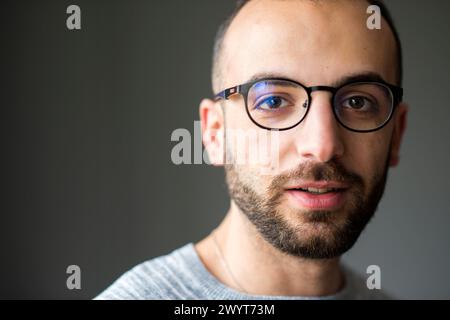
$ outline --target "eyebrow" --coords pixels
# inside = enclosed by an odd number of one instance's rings
[[[281,77],[266,77],[265,79],[267,79],[269,78],[270,84],[275,85],[279,85],[285,87],[292,87],[297,88],[298,86],[298,85],[292,82],[288,82],[284,80],[281,80],[282,79],[291,80],[287,78],[282,78],[280,80],[276,79],[272,79],[275,78],[279,78]],[[264,77],[260,79],[255,79],[255,81],[259,81],[260,80],[264,81]]]
[[[344,84],[354,82],[364,82],[369,81],[382,82],[386,82],[381,75],[375,72],[369,72],[365,72],[355,73],[343,76],[338,79],[330,85],[334,87],[338,87]],[[284,79],[299,82],[303,84],[302,82],[292,79],[281,74],[273,73],[258,73],[250,78],[247,82],[250,82],[267,79]],[[315,84],[312,86],[322,85],[324,84]]]

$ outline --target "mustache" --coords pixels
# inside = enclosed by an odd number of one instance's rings
[[[289,182],[293,182],[301,180],[314,181],[333,181],[362,186],[364,185],[364,181],[361,176],[348,170],[342,164],[336,160],[330,160],[329,162],[323,163],[319,163],[307,162],[299,164],[296,168],[284,172],[274,177],[269,187],[270,191],[277,191],[283,188]]]

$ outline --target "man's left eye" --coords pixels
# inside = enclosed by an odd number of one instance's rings
[[[371,101],[365,97],[361,96],[355,96],[349,98],[345,100],[342,104],[343,107],[352,109],[356,110],[360,110],[364,108],[369,108],[369,109],[373,106],[372,101]]]

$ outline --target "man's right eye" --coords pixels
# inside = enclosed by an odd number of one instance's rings
[[[271,111],[283,108],[289,105],[289,102],[285,99],[279,96],[270,96],[264,98],[258,102],[256,104],[254,108],[255,109],[257,109],[267,111]]]

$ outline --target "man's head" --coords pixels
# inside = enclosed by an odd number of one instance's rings
[[[246,4],[247,4],[253,0],[238,0],[233,11],[221,25],[219,28],[215,38],[214,44],[212,64],[212,83],[214,92],[219,92],[220,88],[222,88],[222,75],[224,72],[222,64],[222,55],[225,36],[231,24],[236,16]],[[394,36],[396,44],[397,71],[396,84],[401,85],[403,76],[402,49],[400,39],[392,18],[383,1],[377,0],[366,0],[369,5],[375,5],[380,8],[381,14]],[[325,0],[308,0],[314,2],[319,2]]]
[[[279,132],[279,146],[270,156],[277,157],[277,166],[270,175],[262,174],[264,166],[256,164],[225,164],[228,186],[232,200],[270,244],[288,254],[311,258],[329,258],[339,256],[351,247],[375,211],[384,189],[389,165],[397,165],[401,139],[406,123],[406,106],[399,103],[390,122],[379,130],[367,133],[359,133],[348,130],[337,122],[333,110],[330,91],[312,91],[308,114],[300,124],[289,130]],[[315,1],[311,0],[252,0],[246,2],[224,27],[215,48],[213,87],[215,92],[244,83],[261,76],[291,79],[305,86],[339,86],[344,78],[369,74],[376,75],[387,83],[397,84],[401,82],[401,60],[400,47],[392,28],[383,20],[381,30],[369,30],[366,25],[368,1],[360,0]],[[211,160],[216,165],[222,164],[224,150],[236,158],[237,147],[225,137],[224,130],[265,130],[255,126],[248,115],[242,95],[237,94],[224,101],[203,100],[200,109],[204,142]]]

